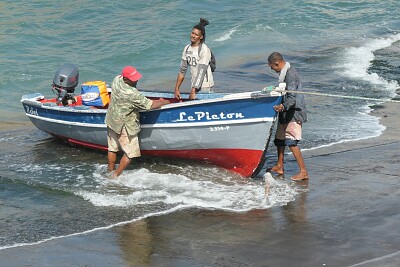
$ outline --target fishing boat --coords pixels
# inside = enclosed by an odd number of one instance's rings
[[[197,100],[189,100],[189,94],[182,94],[182,100],[178,101],[171,92],[141,91],[142,94],[151,99],[167,98],[172,103],[155,110],[140,112],[141,130],[139,134],[139,138],[142,155],[191,159],[203,161],[231,170],[245,177],[255,177],[260,171],[265,162],[265,157],[269,141],[276,116],[273,106],[281,103],[281,94],[274,91],[263,90],[239,93],[197,93]],[[88,97],[83,94],[77,95],[73,94],[78,79],[78,75],[73,66],[68,66],[67,74],[62,74],[63,70],[58,70],[53,81],[53,87],[57,92],[57,96],[49,98],[40,93],[34,93],[23,95],[21,101],[27,116],[37,128],[57,138],[66,140],[73,144],[95,149],[107,150],[107,128],[104,122],[108,106],[93,106],[83,102]],[[112,89],[107,86],[107,93],[112,97]]]

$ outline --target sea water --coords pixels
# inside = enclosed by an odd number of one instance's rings
[[[134,65],[143,75],[138,88],[173,92],[183,47],[188,44],[192,27],[204,16],[211,22],[206,28],[206,42],[216,55],[217,67],[215,74],[215,92],[240,92],[260,89],[277,83],[277,76],[265,62],[270,52],[279,51],[299,72],[306,92],[386,99],[392,98],[399,87],[400,26],[398,1],[363,1],[341,2],[316,0],[304,1],[185,1],[80,1],[72,3],[63,1],[30,1],[22,4],[17,1],[1,1],[0,34],[0,158],[0,249],[25,245],[106,228],[152,216],[189,208],[225,210],[231,212],[244,212],[254,209],[266,209],[278,205],[284,205],[295,198],[298,189],[284,181],[275,181],[266,189],[263,181],[247,179],[210,165],[184,160],[162,159],[141,159],[131,165],[118,180],[107,180],[106,154],[65,144],[36,129],[26,117],[20,101],[22,95],[37,92],[52,97],[51,84],[55,71],[65,62],[76,64],[80,72],[80,81],[104,80],[109,83],[127,65]],[[301,144],[303,150],[377,136],[385,129],[377,118],[369,115],[374,101],[306,95],[309,121],[304,125],[304,139]],[[188,77],[181,88],[184,92],[189,90]]]

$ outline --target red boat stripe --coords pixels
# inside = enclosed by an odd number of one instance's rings
[[[70,142],[70,143],[94,149],[105,150],[106,150],[107,152],[108,148],[107,146],[103,146],[86,142],[81,141],[69,138],[66,139]]]
[[[142,154],[148,156],[174,157],[179,158],[194,159],[212,163],[216,165],[232,171],[246,177],[250,177],[259,164],[262,154],[262,150],[233,149],[197,149],[193,150],[141,150]],[[80,141],[72,139],[68,139],[68,141],[74,144],[91,148],[103,150],[107,150],[107,147]]]
[[[160,151],[154,150],[142,151],[142,155],[150,155],[167,157],[188,158],[195,159],[203,161],[210,162],[216,165],[240,174],[241,175],[246,177],[250,177],[259,164],[261,156],[263,151],[258,150],[238,149],[198,149],[194,150],[176,150]]]

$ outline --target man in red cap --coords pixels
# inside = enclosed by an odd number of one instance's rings
[[[111,178],[117,178],[122,172],[131,162],[133,158],[141,156],[138,137],[140,129],[139,116],[139,110],[147,110],[159,108],[170,102],[161,98],[158,100],[151,100],[142,95],[136,88],[138,80],[143,76],[133,66],[127,66],[122,70],[122,74],[115,77],[112,84],[112,94],[111,99],[105,120],[107,127],[108,151],[108,170],[111,171]],[[124,152],[117,169],[115,169],[115,165],[119,148]]]

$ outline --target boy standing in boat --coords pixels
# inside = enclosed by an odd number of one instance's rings
[[[140,110],[147,110],[159,108],[164,105],[170,103],[168,100],[161,99],[157,100],[151,100],[142,95],[136,88],[138,81],[142,76],[133,66],[126,66],[123,70],[121,75],[115,77],[112,84],[112,92],[111,99],[105,120],[107,127],[108,153],[108,170],[112,172],[111,178],[117,178],[122,172],[131,162],[133,158],[141,156],[138,137],[138,134],[140,130],[139,113]],[[117,157],[117,153],[121,148],[124,153],[116,170],[115,165]]]
[[[268,170],[284,175],[284,154],[285,146],[288,146],[293,154],[298,164],[300,170],[297,174],[291,177],[292,180],[297,181],[308,179],[308,174],[300,148],[298,147],[298,143],[301,139],[302,135],[302,124],[307,121],[307,116],[305,103],[303,94],[292,93],[301,89],[301,85],[300,78],[297,72],[290,64],[291,63],[285,61],[280,53],[274,52],[268,56],[268,64],[271,69],[279,73],[279,83],[286,83],[286,87],[285,90],[290,91],[283,95],[282,104],[274,106],[274,110],[279,113],[279,119],[274,142],[277,147],[278,155],[277,164]]]
[[[214,84],[213,76],[211,68],[209,64],[211,59],[211,51],[204,42],[206,37],[205,26],[209,24],[208,20],[200,18],[200,22],[193,27],[191,34],[191,43],[184,48],[182,54],[182,58],[178,75],[175,87],[175,98],[181,100],[180,87],[185,77],[188,66],[190,66],[191,78],[191,91],[188,99],[195,99],[196,93],[200,91],[205,92],[212,92],[212,88]]]

